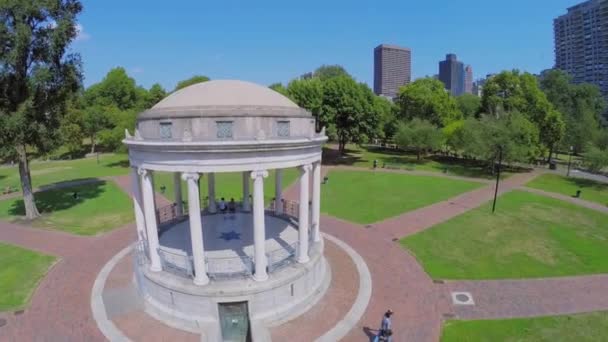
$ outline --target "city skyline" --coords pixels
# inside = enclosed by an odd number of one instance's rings
[[[255,4],[246,2],[218,3],[180,2],[178,6],[166,6],[158,1],[119,2],[115,0],[100,2],[84,0],[84,14],[78,19],[82,29],[80,38],[72,47],[83,56],[86,86],[99,82],[112,67],[122,66],[143,86],[148,87],[157,82],[171,90],[178,81],[196,74],[206,75],[213,79],[243,79],[267,85],[277,82],[285,83],[323,64],[338,64],[343,66],[359,81],[373,86],[373,55],[368,52],[383,41],[412,49],[412,80],[436,73],[436,62],[448,52],[454,52],[463,60],[472,65],[478,75],[514,69],[537,73],[554,65],[552,20],[578,1],[571,0],[540,1],[531,3],[518,0],[505,4],[466,0],[457,4],[451,2],[410,4],[390,1],[381,7],[371,3],[338,1],[329,3],[317,1],[295,4],[267,1]],[[463,17],[451,15],[465,7],[471,7],[466,13],[466,25],[462,24]],[[141,15],[142,6],[146,7],[146,16]]]
[[[373,89],[376,94],[390,98],[394,98],[398,95],[400,87],[407,85],[411,82],[411,56],[412,52],[410,48],[387,44],[382,44],[374,48],[374,82]]]

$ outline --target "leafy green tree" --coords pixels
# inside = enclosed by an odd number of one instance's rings
[[[462,113],[465,118],[470,117],[477,116],[481,108],[481,98],[475,95],[466,93],[462,95],[455,98],[459,109]]]
[[[462,114],[458,108],[455,100],[445,89],[443,83],[435,79],[429,78],[426,78],[417,80],[406,86],[400,89],[397,101],[399,105],[401,118],[408,121],[417,118],[428,121],[437,126],[443,127],[454,121],[462,119]]]
[[[84,109],[83,114],[83,118],[82,123],[83,133],[90,138],[91,144],[91,148],[90,153],[95,153],[97,144],[98,133],[103,130],[111,126],[109,121],[106,115],[106,111],[112,110],[113,107],[102,107],[98,105],[94,105],[88,107]]]
[[[154,84],[153,84],[149,90],[146,95],[147,95],[145,101],[145,108],[147,109],[152,107],[156,104],[162,100],[167,96],[167,92],[166,91],[160,84],[156,83]]]
[[[438,150],[443,145],[443,135],[440,129],[439,129],[429,121],[416,118],[406,124],[402,124],[399,128],[395,138],[397,145],[403,148],[410,148],[415,150],[417,154],[417,160],[420,160],[422,154],[426,154],[427,151]]]
[[[326,81],[331,78],[340,77],[344,76],[352,78],[352,77],[345,69],[345,68],[339,65],[322,65],[315,70],[313,74],[313,78],[318,78],[322,81]]]
[[[269,88],[287,97],[291,96],[290,95],[286,87],[281,83],[274,83],[270,85]]]
[[[39,216],[32,190],[27,150],[27,146],[34,146],[43,151],[56,139],[61,116],[65,112],[67,100],[79,89],[81,81],[81,63],[79,54],[66,52],[70,43],[74,40],[77,34],[76,17],[82,10],[82,4],[76,0],[30,1],[5,0],[0,2],[0,147],[2,154],[17,157],[26,216],[30,220]]]
[[[178,82],[174,90],[173,89],[174,92],[194,84],[206,82],[210,80],[207,76],[199,75],[195,75],[188,79],[184,80]]]
[[[66,147],[72,158],[78,156],[81,152],[83,148],[83,140],[85,136],[82,128],[83,126],[83,115],[82,111],[74,108],[69,108],[61,121],[60,129],[59,130],[63,145]]]
[[[324,82],[324,92],[322,110],[328,118],[332,118],[328,130],[335,130],[335,134],[338,141],[340,153],[344,153],[347,143],[358,140],[360,132],[360,122],[362,115],[362,95],[360,86],[351,78],[347,76],[339,76],[331,78]]]
[[[601,172],[604,168],[608,167],[608,149],[601,149],[595,146],[589,145],[587,150],[584,154],[583,165],[589,170],[593,172]]]
[[[565,128],[564,137],[561,142],[561,148],[568,151],[571,145],[576,152],[581,152],[593,140],[595,135],[599,133],[600,117],[606,107],[605,101],[600,92],[597,86],[589,84],[573,84],[571,78],[564,72],[560,70],[552,70],[543,75],[540,80],[540,85],[547,98],[558,111],[562,113],[565,124]]]
[[[297,79],[290,82],[287,87],[287,92],[290,98],[299,106],[306,109],[312,113],[316,120],[316,127],[317,131],[328,124],[328,118],[321,116],[322,110],[321,112],[323,101],[323,86],[322,81],[318,78],[311,78],[309,79]]]
[[[491,115],[498,117],[509,114],[514,112],[518,112],[522,114],[537,127],[539,134],[538,142],[541,143],[551,152],[557,143],[562,139],[564,132],[564,126],[562,114],[555,109],[544,93],[540,88],[539,83],[536,77],[528,73],[522,73],[514,69],[514,71],[505,71],[492,77],[485,83],[482,99],[482,110]]]
[[[127,110],[135,108],[143,109],[143,105],[145,93],[137,87],[135,80],[128,75],[125,69],[121,67],[117,67],[110,70],[106,75],[102,81],[89,87],[84,94],[85,103],[90,106],[94,105],[106,107],[107,106],[114,106],[120,110]]]

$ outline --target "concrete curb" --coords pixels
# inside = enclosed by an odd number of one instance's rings
[[[133,245],[130,245],[111,258],[104,266],[95,280],[92,291],[91,298],[91,307],[94,319],[99,329],[106,338],[111,341],[130,341],[130,339],[123,334],[107,316],[102,296],[104,287],[107,279],[109,275],[118,262],[124,257],[133,249]]]
[[[370,272],[363,258],[357,252],[344,242],[330,235],[323,233],[324,237],[337,245],[347,252],[355,264],[359,275],[359,290],[355,301],[351,308],[341,321],[337,323],[334,327],[321,336],[315,341],[326,342],[338,341],[348,334],[361,318],[365,312],[371,298],[372,290],[372,280]]]

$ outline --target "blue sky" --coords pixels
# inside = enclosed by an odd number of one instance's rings
[[[449,52],[457,53],[459,59],[473,66],[475,78],[491,72],[515,68],[532,72],[538,72],[553,65],[553,44],[552,19],[580,1],[574,0],[459,0],[346,1],[338,0],[277,1],[187,0],[162,1],[156,0],[83,0],[84,10],[79,21],[83,28],[82,35],[73,45],[74,50],[81,53],[84,61],[85,85],[99,82],[111,67],[122,66],[145,88],[156,82],[171,90],[178,81],[196,74],[206,75],[213,79],[242,79],[267,85],[276,82],[285,82],[322,64],[341,64],[358,80],[371,84],[373,80],[373,48],[382,42],[409,47],[413,50],[412,65],[414,78],[437,74],[437,63]]]

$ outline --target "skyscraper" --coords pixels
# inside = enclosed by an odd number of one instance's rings
[[[397,96],[400,87],[411,83],[411,50],[408,48],[385,44],[381,44],[374,49],[374,92],[378,95],[389,97],[391,99]]]
[[[573,79],[576,84],[586,82],[598,85],[604,95],[608,97],[608,0],[590,0],[568,8],[568,14],[557,17],[554,21],[555,68],[566,71]]]
[[[463,94],[465,90],[465,72],[463,63],[457,60],[457,56],[454,54],[446,54],[446,60],[439,62],[439,80],[443,82],[445,86],[446,90],[450,91],[453,96],[459,96]]]
[[[473,94],[473,71],[472,66],[468,65],[465,67],[464,82],[464,92],[469,94]]]

